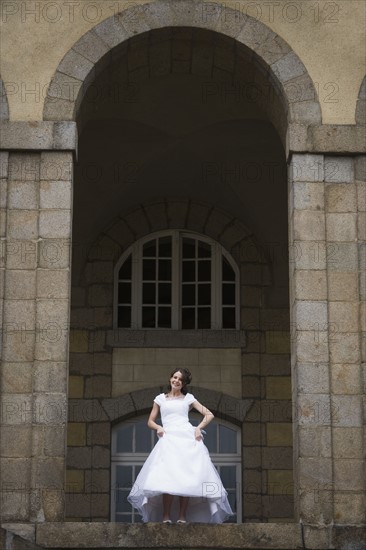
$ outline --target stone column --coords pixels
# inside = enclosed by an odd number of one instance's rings
[[[326,243],[325,222],[324,155],[292,155],[289,182],[289,219],[291,342],[293,402],[294,456],[294,469],[296,516],[307,523],[330,522],[332,518],[332,491],[331,430],[328,331]]]
[[[290,286],[292,337],[292,375],[293,379],[295,488],[298,518],[306,524],[321,525],[335,523],[362,523],[364,519],[364,488],[365,484],[363,454],[362,411],[360,307],[359,292],[361,246],[359,242],[360,217],[357,213],[357,186],[354,181],[353,158],[293,154],[291,160],[289,184],[290,268]],[[358,193],[365,193],[361,183]]]
[[[72,198],[72,152],[37,151],[31,152],[10,152],[2,157],[1,187],[2,193],[2,244],[3,316],[1,389],[2,393],[1,426],[1,500],[3,521],[61,521],[64,516],[64,492],[67,404],[71,219]]]
[[[365,353],[361,359],[362,347],[362,339],[361,294],[366,276],[364,260],[365,248],[365,210],[364,181],[355,182],[354,161],[352,157],[339,156],[337,157],[325,156],[325,199],[327,250],[327,277],[329,324],[328,335],[330,358],[330,397],[331,403],[333,478],[332,483],[334,504],[333,513],[334,522],[342,524],[361,524],[365,522],[365,485],[363,415],[362,404],[363,396],[361,362],[365,360]],[[364,174],[361,174],[360,163],[357,163],[357,178],[365,180]]]

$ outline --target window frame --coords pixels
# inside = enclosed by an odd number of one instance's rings
[[[154,331],[165,330],[201,330],[203,329],[181,329],[182,295],[182,244],[184,236],[205,242],[211,246],[211,327],[203,330],[239,330],[240,324],[240,273],[239,268],[229,252],[219,243],[211,238],[193,231],[177,230],[165,230],[151,233],[141,238],[130,246],[121,256],[117,262],[114,271],[113,312],[113,329]],[[172,236],[172,279],[171,328],[161,327],[142,327],[142,267],[143,247],[146,242],[166,236]],[[222,328],[222,315],[223,311],[222,298],[222,260],[224,256],[235,273],[235,327],[227,328]],[[131,254],[131,323],[129,327],[118,327],[118,295],[119,271],[124,262],[128,259]]]

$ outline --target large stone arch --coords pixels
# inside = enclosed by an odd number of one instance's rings
[[[78,108],[88,88],[103,68],[107,66],[111,60],[111,51],[122,47],[129,39],[150,31],[166,28],[186,27],[203,29],[224,35],[238,44],[258,71],[270,85],[275,95],[275,103],[268,114],[284,143],[289,124],[296,124],[292,133],[300,140],[308,126],[321,123],[321,109],[314,85],[303,63],[287,43],[278,35],[261,22],[245,14],[222,5],[190,0],[159,0],[139,6],[134,5],[103,21],[81,37],[66,54],[60,63],[51,81],[45,101],[43,119],[51,121],[62,120],[76,120]]]

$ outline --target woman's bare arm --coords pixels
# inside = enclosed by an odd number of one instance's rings
[[[160,409],[159,405],[155,403],[154,403],[147,423],[148,427],[157,431],[158,436],[160,436],[164,434],[164,430],[161,425],[157,424],[155,421],[159,413]]]
[[[214,418],[214,416],[212,412],[196,400],[196,401],[193,402],[192,407],[202,414],[203,418],[199,425],[196,427],[195,434],[195,438],[198,440],[202,439],[201,429],[202,429],[208,425]]]

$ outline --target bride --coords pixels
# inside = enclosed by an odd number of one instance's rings
[[[144,522],[153,521],[162,521],[169,524],[177,519],[177,523],[196,522],[221,523],[233,514],[219,475],[210,458],[207,447],[203,443],[203,429],[215,416],[187,391],[187,386],[191,381],[191,374],[188,369],[178,368],[171,373],[168,391],[156,396],[148,421],[148,426],[157,432],[158,440],[137,477],[127,499],[141,514]],[[191,425],[188,415],[192,407],[204,416],[197,428]],[[161,413],[162,426],[155,422]]]

